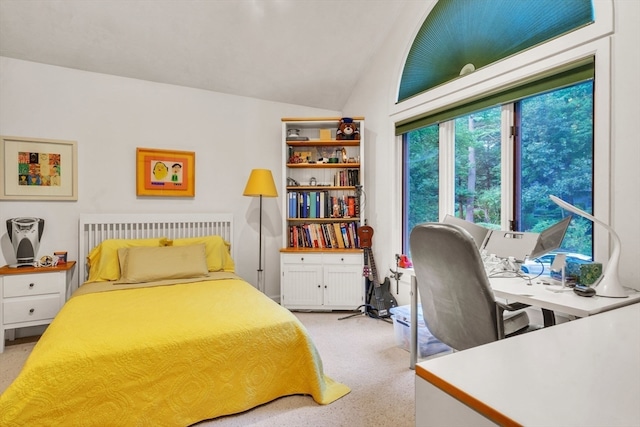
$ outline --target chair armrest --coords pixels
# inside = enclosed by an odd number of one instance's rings
[[[530,307],[530,305],[518,302],[516,302],[509,304],[505,304],[499,301],[496,301],[496,305],[503,310],[510,311],[515,311]]]

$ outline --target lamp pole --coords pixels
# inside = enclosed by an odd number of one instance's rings
[[[263,275],[262,262],[262,201],[263,197],[261,193],[259,199],[259,211],[260,209],[259,216],[259,266],[257,271],[258,275],[257,280],[258,278],[258,290],[264,293]]]

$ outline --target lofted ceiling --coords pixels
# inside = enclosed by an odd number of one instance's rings
[[[0,56],[77,69],[287,103],[337,110],[342,109],[353,87],[392,27],[404,4],[411,0],[0,0]]]

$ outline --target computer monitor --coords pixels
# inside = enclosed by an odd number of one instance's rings
[[[539,236],[535,247],[528,257],[530,259],[534,259],[556,249],[560,248],[572,217],[571,214],[565,218],[541,232]]]
[[[484,227],[478,225],[469,221],[464,220],[451,215],[447,214],[444,218],[442,222],[457,225],[461,227],[471,234],[479,250],[483,247],[483,246],[488,234],[490,234],[490,230]]]
[[[540,233],[508,231],[504,230],[499,231],[495,230],[488,235],[485,243],[482,249],[488,254],[494,254],[500,258],[513,258],[519,262],[524,262],[525,258],[533,259],[537,258],[560,247],[571,219],[570,215]]]

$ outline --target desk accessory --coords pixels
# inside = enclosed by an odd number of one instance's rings
[[[576,294],[580,296],[587,297],[591,297],[595,295],[596,295],[596,290],[588,286],[584,285],[576,285],[573,289]]]
[[[596,294],[603,297],[620,298],[626,298],[628,295],[619,281],[618,268],[620,253],[620,241],[619,237],[613,228],[584,211],[568,203],[553,195],[549,195],[550,199],[559,206],[569,211],[599,224],[609,231],[612,239],[613,245],[612,251],[608,262],[603,274],[598,282],[593,285],[596,289]]]

